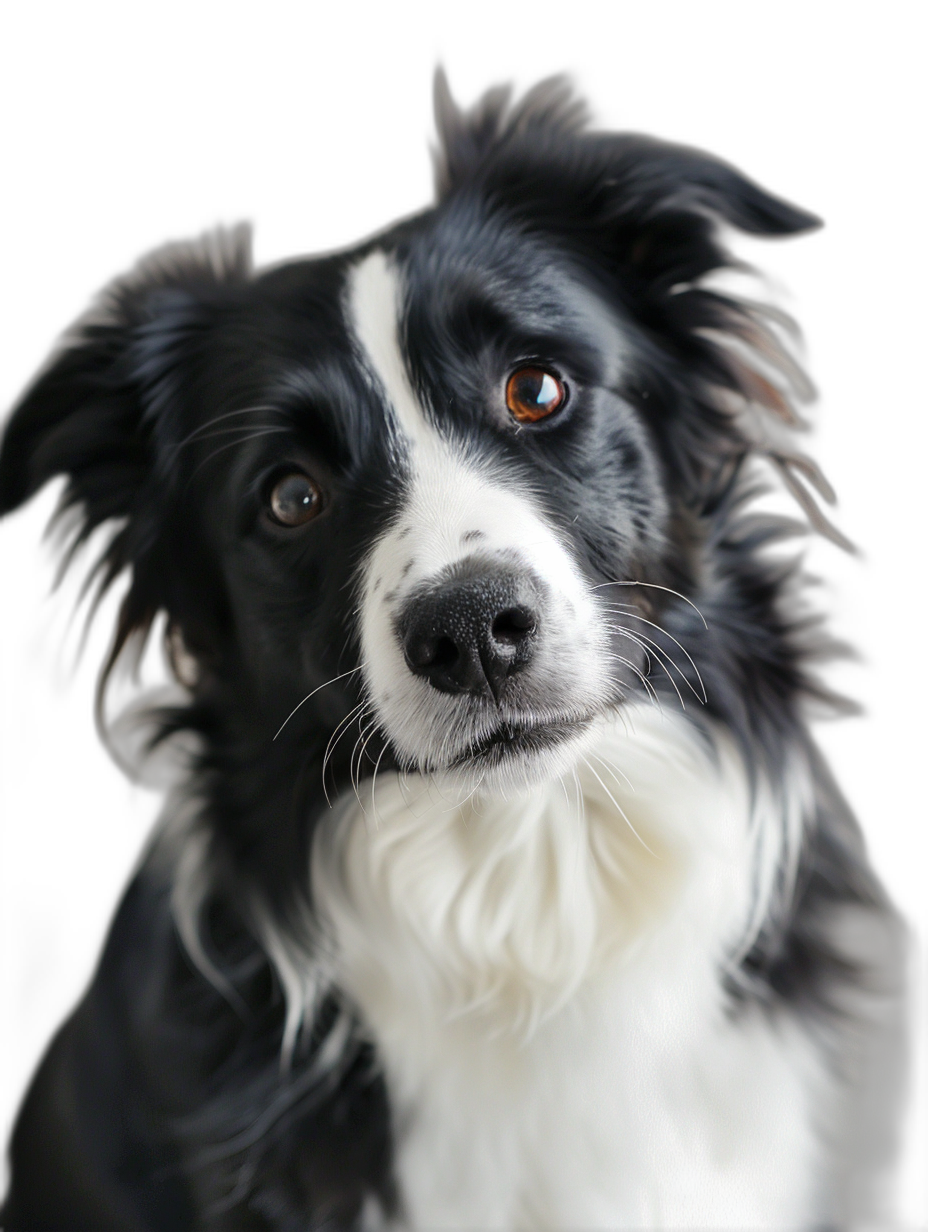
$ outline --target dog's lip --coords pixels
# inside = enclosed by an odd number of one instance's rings
[[[455,757],[450,764],[451,769],[499,758],[540,752],[552,748],[589,727],[595,717],[592,713],[546,720],[511,719],[503,721],[486,736],[470,745]]]

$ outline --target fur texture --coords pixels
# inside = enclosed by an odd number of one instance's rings
[[[52,1043],[19,1116],[3,1225],[9,1229],[135,1229],[823,1227],[887,1218],[900,1062],[902,927],[867,865],[859,832],[807,733],[809,705],[836,706],[808,665],[828,647],[807,611],[798,567],[776,545],[803,528],[751,509],[769,476],[779,479],[817,529],[843,543],[816,503],[834,494],[794,441],[808,384],[793,360],[786,318],[709,285],[730,264],[719,224],[774,237],[817,225],[712,156],[642,137],[594,133],[564,83],[545,82],[515,104],[499,89],[462,114],[438,77],[437,205],[348,252],[253,272],[244,230],[159,251],[107,291],[15,408],[0,451],[0,512],[14,509],[55,474],[67,475],[63,508],[77,511],[72,551],[105,522],[114,530],[94,575],[101,591],[125,570],[131,579],[99,693],[122,654],[162,620],[181,699],[146,710],[151,747],[176,745],[183,769],[149,853],[126,893],[88,996]]]

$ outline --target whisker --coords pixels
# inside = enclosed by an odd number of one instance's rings
[[[643,643],[638,642],[644,656],[646,670],[649,674],[652,669],[652,661],[650,653]],[[620,611],[612,605],[608,605],[607,611],[612,615],[622,616],[626,613]]]
[[[330,736],[323,758],[321,777],[323,790],[330,808],[332,804],[326,788],[326,772],[329,760],[337,744],[355,715],[364,710],[368,703],[364,699],[350,710],[339,723]]]
[[[572,769],[572,775],[576,790],[577,796],[577,806],[581,827],[585,829],[586,825],[586,814],[585,801],[577,769],[574,765]]]
[[[355,795],[362,812],[366,815],[366,811],[362,802],[360,792],[361,770],[363,757],[366,749],[376,730],[377,724],[376,716],[374,716],[366,728],[361,728],[359,722],[359,735],[352,752],[349,764],[349,772],[353,783]]]
[[[666,652],[662,652],[659,647],[653,646],[653,650],[657,660],[675,691],[682,709],[686,709],[685,702],[673,676],[664,661],[664,656]],[[621,626],[610,626],[611,631],[618,636],[623,636],[645,650],[639,635]],[[667,655],[669,662],[680,670],[671,658]]]
[[[456,806],[455,802],[448,798],[434,774],[430,773],[428,777],[428,787],[429,797],[432,801],[432,794],[433,790],[437,792],[443,803],[447,806],[446,812],[452,812]]]
[[[205,423],[200,425],[174,446],[168,454],[171,461],[175,459],[180,450],[206,432],[215,425],[232,417],[260,412],[275,412],[283,414],[280,409],[269,404],[261,404],[230,411],[214,417]]]
[[[276,425],[268,423],[257,422],[251,425],[233,425],[200,434],[197,438],[198,441],[206,440],[248,432],[254,429],[269,428],[273,427],[275,431],[285,430],[284,425]]]
[[[628,776],[612,763],[608,761],[598,754],[590,753],[616,780],[619,784],[619,779],[616,775],[620,775],[622,780],[634,794],[635,791],[634,786]]]
[[[273,738],[275,742],[285,727],[301,707],[317,693],[326,687],[338,681],[354,674],[362,670],[360,665],[333,677],[315,688],[302,699],[290,713],[281,725]]]
[[[199,462],[192,472],[188,480],[188,487],[202,468],[215,459],[221,452],[247,443],[252,440],[275,434],[285,434],[290,432],[290,427],[263,427],[250,432],[246,429],[242,429],[244,436],[220,446],[206,457]]]
[[[582,759],[590,771],[600,784],[603,789],[636,838],[649,853],[656,858],[658,858],[649,846],[644,841],[638,833],[625,812],[615,799],[613,795],[585,756]]]
[[[570,808],[570,801],[564,776],[563,774],[558,777],[558,782],[565,794],[565,802],[568,807],[568,811]]]
[[[409,772],[406,766],[401,766],[398,778],[398,783],[402,797],[407,808],[411,808],[408,792],[409,790]]]
[[[380,821],[377,811],[376,802],[376,796],[377,776],[381,762],[389,747],[385,739],[384,744],[375,764],[372,778],[371,795],[371,806],[375,824],[379,829]]]
[[[628,667],[642,683],[649,697],[660,709],[661,704],[659,695],[651,682],[636,665],[626,658],[613,651],[606,653],[605,657]],[[646,648],[642,648],[648,663],[648,669],[650,670],[651,659]],[[612,632],[619,632],[617,629]]]
[[[692,657],[682,644],[671,634],[667,630],[637,613],[629,612],[623,614],[642,622],[657,630],[672,641],[682,652],[686,657],[693,669],[699,682],[702,692],[701,699],[684,673],[680,673],[683,678],[694,693],[703,703],[707,705],[708,699],[704,683],[698,668]],[[649,643],[656,646],[652,639],[648,638]],[[678,665],[674,664],[679,672]]]
[[[595,590],[611,586],[641,586],[661,590],[678,598],[692,607],[699,617],[708,632],[708,624],[703,614],[694,602],[679,592],[667,586],[642,581],[624,580],[601,583],[591,588]]]
[[[656,642],[643,633],[633,632],[622,626],[611,626],[611,631],[618,636],[623,636],[632,641],[642,649],[643,653],[647,655],[649,646],[659,665],[671,681],[681,703],[681,707],[685,710],[686,706],[674,679],[668,669],[668,664],[674,668],[691,690],[698,701],[702,702],[702,698],[693,689],[685,674],[670,653],[658,646]]]
[[[481,773],[479,778],[472,789],[458,807],[462,809],[473,799],[485,780],[486,774],[485,768]]]
[[[371,741],[377,733],[377,728],[376,715],[368,730],[370,734],[367,738],[360,752],[358,761],[360,774],[360,765],[361,761],[366,754],[369,745]]]
[[[349,780],[360,805],[359,784],[355,782],[354,767],[354,755],[363,736],[362,725],[371,713],[371,707],[368,703],[350,724],[345,727],[333,746],[333,751],[343,736],[347,734],[350,726],[357,722],[359,733],[349,757]]]

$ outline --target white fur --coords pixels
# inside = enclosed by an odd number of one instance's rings
[[[685,719],[642,707],[599,729],[594,754],[578,763],[576,776],[542,784],[505,799],[458,795],[442,781],[385,776],[357,802],[343,803],[320,833],[314,857],[314,892],[328,932],[335,977],[367,1022],[385,1068],[395,1120],[397,1166],[409,1227],[420,1229],[796,1227],[815,1217],[813,1109],[827,1094],[818,1053],[793,1021],[754,1009],[732,1018],[719,975],[751,929],[762,834],[769,839],[790,829],[770,790],[752,796],[740,758],[722,732],[711,750]]]
[[[517,562],[531,569],[547,588],[546,624],[550,632],[537,652],[532,674],[545,680],[546,707],[535,714],[520,711],[521,721],[583,716],[602,706],[606,696],[606,620],[561,539],[541,514],[530,493],[467,456],[460,442],[445,437],[427,416],[414,393],[402,359],[397,336],[401,287],[383,252],[374,251],[354,269],[348,296],[349,315],[373,382],[389,408],[398,470],[408,475],[408,495],[395,520],[373,548],[361,572],[360,603],[364,679],[377,716],[399,752],[417,766],[442,767],[499,723],[500,714],[480,718],[458,698],[442,694],[408,670],[394,625],[396,613],[413,590],[474,553]],[[546,772],[571,765],[581,740],[546,756]]]

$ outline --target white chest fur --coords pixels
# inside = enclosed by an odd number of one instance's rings
[[[506,801],[446,800],[439,785],[386,776],[321,835],[315,864],[317,901],[329,926],[337,981],[354,1000],[371,1031],[384,1064],[394,1113],[398,1172],[409,1226],[422,1229],[798,1226],[811,1218],[814,1148],[809,1107],[820,1078],[814,1051],[795,1025],[757,1014],[730,1018],[719,973],[750,928],[799,806],[760,792],[752,803],[741,763],[724,739],[712,752],[684,721],[641,710],[604,731],[574,776]]]

